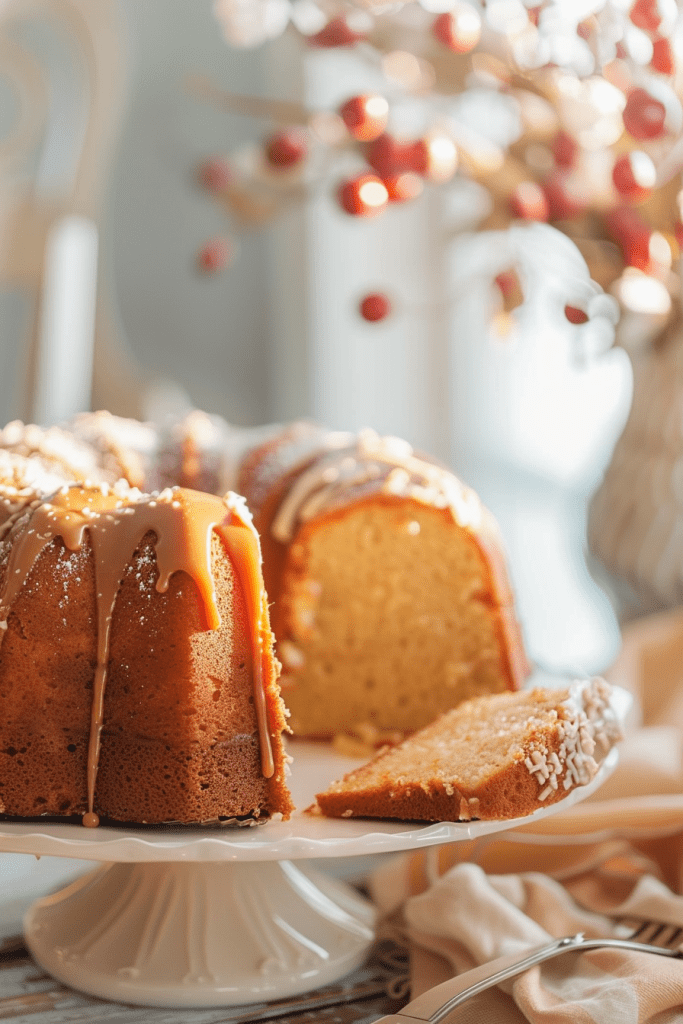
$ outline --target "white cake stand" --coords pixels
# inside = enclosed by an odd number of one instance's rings
[[[67,857],[101,862],[101,866],[56,894],[36,901],[25,918],[25,942],[37,962],[58,980],[74,988],[108,1000],[162,1007],[206,1007],[255,1003],[302,993],[335,981],[360,964],[374,938],[374,915],[371,906],[347,885],[305,865],[306,859],[355,856],[406,850],[473,838],[519,826],[555,813],[586,798],[599,787],[618,762],[613,749],[590,784],[573,790],[563,801],[516,820],[422,825],[380,821],[323,819],[304,814],[317,792],[356,764],[325,745],[300,742],[292,744],[295,761],[290,786],[298,811],[289,822],[272,821],[262,826],[235,829],[164,827],[135,830],[101,827],[91,830],[75,824],[0,823],[0,851]]]

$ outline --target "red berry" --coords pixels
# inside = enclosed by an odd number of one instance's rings
[[[509,200],[510,210],[513,216],[521,219],[537,221],[547,221],[549,217],[549,203],[545,192],[536,182],[528,181],[518,184]]]
[[[384,180],[410,171],[440,181],[449,180],[457,166],[457,151],[451,139],[446,136],[437,136],[419,139],[412,142],[401,143],[387,133],[382,133],[366,150],[366,160]]]
[[[384,131],[388,119],[389,105],[385,98],[377,94],[366,94],[353,97],[341,106],[339,112],[350,134],[358,141],[369,142],[379,137]]]
[[[339,17],[330,21],[324,28],[314,35],[308,37],[308,41],[311,45],[324,48],[351,46],[366,37],[352,30],[344,17]]]
[[[404,147],[404,156],[405,166],[409,169],[423,177],[428,176],[431,167],[432,159],[428,140],[424,139],[418,139]]]
[[[622,197],[635,202],[641,201],[649,196],[656,182],[656,168],[649,155],[641,151],[634,151],[617,159],[614,165],[612,175],[615,187]]]
[[[669,75],[673,73],[675,66],[672,48],[669,40],[665,38],[660,38],[653,41],[653,55],[650,64],[653,69],[662,74]]]
[[[608,232],[620,247],[627,263],[647,273],[651,268],[650,245],[651,229],[637,211],[631,207],[625,206],[620,206],[608,212],[605,218],[605,225]]]
[[[385,319],[392,312],[392,306],[390,301],[386,295],[382,293],[372,293],[365,296],[359,304],[359,311],[361,315],[366,321],[373,322],[378,322]]]
[[[199,171],[199,177],[201,184],[211,192],[220,192],[225,190],[231,183],[233,176],[231,168],[229,164],[225,159],[217,157],[209,160],[200,166]]]
[[[679,247],[679,249],[683,250],[683,224],[680,220],[675,223],[674,229],[674,235],[677,243]]]
[[[440,14],[433,23],[432,28],[433,35],[453,52],[463,54],[471,52],[479,41],[481,34],[481,19],[479,13],[468,3],[460,2],[450,11]]]
[[[568,305],[564,309],[565,317],[570,323],[579,325],[587,322],[588,317],[584,310]]]
[[[642,140],[654,139],[662,135],[664,129],[666,110],[663,104],[644,89],[636,88],[629,93],[623,113],[623,121],[626,129],[633,137]]]
[[[438,133],[434,133],[424,138],[418,139],[407,147],[406,162],[414,172],[433,181],[442,183],[451,179],[457,168],[458,162],[458,154],[455,144],[449,135]]]
[[[403,202],[417,198],[422,192],[424,187],[423,182],[420,176],[411,172],[406,172],[383,179],[388,193],[389,202]]]
[[[306,158],[308,151],[308,146],[306,132],[300,128],[288,128],[275,133],[265,142],[265,154],[267,162],[274,168],[290,168]]]
[[[367,148],[365,155],[368,162],[382,178],[387,178],[405,171],[414,170],[413,164],[415,157],[411,144],[403,144],[398,142],[389,134],[383,133]]]
[[[503,301],[503,308],[506,313],[510,313],[524,302],[524,297],[518,275],[514,269],[510,269],[500,273],[494,280],[501,294]]]
[[[593,26],[589,20],[585,20],[587,21],[580,22],[577,27],[577,33],[579,37],[585,40],[589,39]]]
[[[495,283],[499,288],[504,297],[511,295],[518,282],[515,272],[510,270],[511,271],[504,271],[497,275],[495,279]]]
[[[557,165],[561,167],[570,167],[574,165],[579,148],[578,143],[567,133],[563,131],[559,131],[554,138],[552,145],[552,151]]]
[[[541,6],[535,6],[527,9],[527,14],[530,22],[533,26],[537,27],[539,23],[540,18]]]
[[[587,206],[587,198],[579,188],[569,172],[560,169],[553,172],[545,182],[543,187],[548,205],[550,220],[561,220],[572,219],[583,215]]]
[[[198,254],[198,263],[201,269],[206,272],[216,272],[224,267],[228,262],[231,250],[230,242],[223,238],[216,238],[206,243],[200,250]]]
[[[340,186],[338,196],[340,204],[344,210],[352,216],[367,217],[372,217],[382,212],[388,203],[388,191],[381,179],[371,174],[364,174],[352,179],[348,180]]]
[[[658,0],[636,0],[629,13],[631,21],[638,27],[646,31],[654,32],[659,26],[662,20],[662,16],[659,9]]]

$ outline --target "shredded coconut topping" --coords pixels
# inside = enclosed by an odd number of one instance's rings
[[[598,677],[588,680],[576,680],[571,684],[568,695],[561,705],[556,728],[560,748],[556,751],[538,741],[529,747],[524,760],[526,767],[536,779],[540,787],[539,800],[544,801],[561,786],[566,791],[574,786],[587,784],[597,772],[599,763],[616,741],[621,738],[621,730],[610,700],[610,686],[602,679]]]

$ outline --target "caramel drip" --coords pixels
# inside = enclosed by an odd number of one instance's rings
[[[255,707],[260,739],[262,775],[266,778],[271,778],[275,772],[272,748],[268,728],[263,669],[264,654],[263,639],[267,625],[267,606],[260,565],[260,546],[256,533],[245,533],[243,528],[219,523],[215,528],[226,545],[241,584],[249,618],[252,639]]]
[[[44,547],[59,536],[70,551],[80,550],[87,529],[94,556],[97,616],[97,663],[94,678],[87,766],[88,811],[82,823],[93,827],[100,822],[93,810],[100,748],[113,612],[125,570],[147,532],[156,534],[157,592],[167,592],[171,575],[184,570],[198,587],[206,618],[206,629],[215,630],[221,625],[211,571],[211,539],[214,529],[223,541],[244,594],[252,641],[254,698],[260,742],[262,773],[268,779],[274,774],[273,754],[268,728],[263,673],[263,646],[265,598],[262,579],[258,538],[250,522],[241,517],[239,503],[227,495],[225,500],[203,493],[168,488],[159,495],[143,496],[136,493],[74,487],[62,490],[46,502],[37,504],[29,522],[15,538],[10,555],[5,586],[0,605],[0,623],[4,624],[15,599]]]

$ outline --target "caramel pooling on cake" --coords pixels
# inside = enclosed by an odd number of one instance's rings
[[[182,570],[193,579],[199,591],[208,629],[218,629],[220,622],[211,570],[211,538],[214,530],[223,541],[244,594],[252,642],[254,698],[260,744],[262,774],[268,779],[274,775],[274,761],[268,726],[263,675],[263,628],[267,608],[261,572],[259,540],[250,523],[242,517],[239,502],[229,494],[224,500],[208,494],[168,488],[157,495],[143,496],[136,491],[102,488],[65,487],[46,502],[35,501],[31,519],[13,543],[7,570],[6,583],[0,604],[0,626],[4,626],[11,607],[44,547],[58,537],[72,552],[81,548],[86,529],[92,546],[95,571],[97,616],[97,662],[94,679],[87,763],[88,810],[82,824],[93,827],[100,823],[94,807],[113,614],[125,570],[147,532],[156,535],[157,591],[166,593],[172,574]]]

